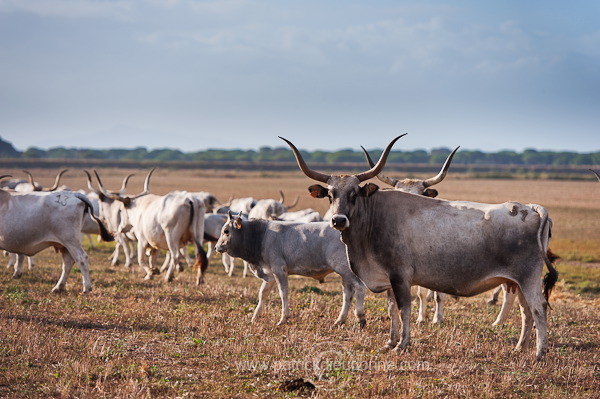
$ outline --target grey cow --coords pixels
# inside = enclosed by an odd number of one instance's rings
[[[247,261],[255,275],[263,280],[259,293],[259,301],[251,321],[256,321],[263,311],[265,301],[273,286],[277,283],[282,304],[281,317],[277,325],[285,324],[290,316],[288,301],[288,275],[299,275],[313,278],[322,281],[329,274],[335,272],[341,276],[343,289],[343,302],[342,309],[334,325],[344,324],[353,298],[356,293],[356,306],[355,313],[362,328],[366,323],[364,305],[365,287],[349,268],[344,244],[340,241],[338,232],[331,228],[327,222],[303,223],[270,221],[258,219],[242,219],[239,214],[236,218],[230,212],[227,223],[223,226],[216,250]]]
[[[284,138],[293,151],[300,169],[308,177],[328,186],[316,184],[309,187],[309,191],[314,198],[329,198],[333,214],[331,225],[340,232],[352,270],[373,293],[387,291],[391,309],[397,306],[401,311],[402,333],[400,337],[398,315],[392,315],[389,347],[402,351],[410,342],[410,285],[418,285],[437,291],[460,296],[474,296],[504,283],[518,294],[522,317],[522,330],[516,349],[523,350],[528,346],[535,321],[537,341],[536,356],[539,361],[547,351],[547,310],[549,295],[558,278],[558,273],[544,252],[550,235],[551,222],[545,208],[536,204],[526,205],[514,202],[495,204],[440,200],[398,191],[383,191],[374,183],[359,184],[378,175],[384,167],[389,153],[398,137],[389,143],[376,165],[367,171],[352,175],[329,175],[310,169],[295,146]],[[541,276],[545,264],[549,271],[542,281]]]

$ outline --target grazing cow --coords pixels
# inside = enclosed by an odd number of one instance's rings
[[[244,220],[239,216],[234,218],[230,212],[227,223],[223,226],[216,250],[246,260],[257,277],[263,280],[259,293],[259,301],[251,321],[257,320],[263,310],[265,301],[273,286],[277,283],[282,304],[281,318],[277,324],[280,325],[286,322],[290,316],[288,301],[288,275],[299,275],[313,278],[322,282],[329,273],[336,272],[341,276],[343,289],[343,305],[335,325],[344,324],[355,292],[357,297],[355,313],[362,328],[366,323],[364,312],[364,303],[365,287],[349,268],[345,248],[336,231],[330,228],[327,222],[311,223],[278,222],[259,219],[250,219]]]
[[[284,201],[285,197],[282,191],[280,191],[281,197],[279,201],[272,199],[266,199],[258,200],[249,212],[248,215],[248,219],[261,219],[270,220],[278,218],[281,214],[285,213],[290,209],[297,205],[299,197],[289,206],[284,205]]]
[[[147,175],[144,185],[144,191],[134,196],[125,196],[104,192],[104,194],[122,203],[123,207],[122,217],[119,228],[120,232],[125,233],[129,231],[133,232],[138,241],[138,263],[146,272],[145,280],[159,273],[156,263],[159,250],[168,250],[170,255],[169,266],[165,276],[165,281],[169,282],[173,280],[175,269],[179,264],[180,254],[180,248],[190,242],[194,245],[196,260],[195,266],[199,266],[196,283],[201,285],[208,262],[202,243],[204,234],[204,222],[205,208],[204,203],[191,193],[182,191],[172,192],[162,196],[150,194],[149,189],[149,183],[154,167]],[[149,265],[145,258],[147,249],[149,253]],[[96,177],[100,180],[96,172]]]
[[[518,293],[522,316],[522,330],[516,349],[523,350],[528,346],[534,322],[537,336],[536,358],[541,360],[547,349],[547,307],[550,293],[559,275],[544,251],[550,234],[551,223],[545,208],[536,204],[524,205],[514,202],[492,204],[434,199],[394,190],[386,192],[371,182],[360,187],[360,183],[377,176],[384,167],[389,153],[398,137],[389,143],[376,165],[367,171],[352,175],[328,175],[310,169],[295,146],[289,141],[282,138],[290,146],[303,173],[310,178],[329,186],[311,185],[309,191],[314,198],[329,198],[333,212],[331,226],[341,232],[351,269],[373,293],[387,291],[392,313],[390,339],[386,346],[401,350],[410,344],[410,285],[418,285],[437,291],[460,296],[474,296],[504,283]],[[402,335],[399,334],[397,309],[401,309]],[[549,269],[542,282],[541,277],[544,265]]]
[[[61,277],[52,291],[57,292],[63,291],[70,271],[74,263],[78,264],[82,274],[83,282],[83,292],[89,292],[92,288],[89,272],[88,257],[81,244],[82,233],[81,232],[84,217],[88,212],[100,227],[101,237],[106,241],[112,241],[113,238],[92,211],[92,205],[87,197],[80,193],[64,191],[52,192],[12,193],[0,190],[0,248],[13,253],[31,256],[49,247],[53,247],[62,254],[63,261]],[[22,261],[15,264],[14,278],[20,278]]]
[[[389,178],[380,172],[376,177],[381,181],[391,186],[396,190],[423,196],[434,198],[438,197],[438,191],[429,187],[443,182],[451,163],[454,155],[459,148],[458,146],[448,156],[439,173],[435,176],[426,180],[416,179],[404,179],[402,180]],[[445,294],[436,292],[431,290],[425,296],[425,290],[419,286],[417,288],[417,297],[419,300],[419,311],[416,323],[420,323],[424,321],[426,313],[426,298],[433,297],[436,304],[433,322],[435,324],[441,324],[444,318],[443,313],[443,303],[445,299]],[[365,148],[361,146],[364,154],[371,168],[375,165]]]

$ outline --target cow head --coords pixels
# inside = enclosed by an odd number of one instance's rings
[[[299,151],[291,142],[284,138],[280,137],[283,140],[290,146],[295,156],[300,169],[304,172],[306,176],[314,180],[327,184],[327,187],[317,184],[309,187],[310,195],[316,198],[328,198],[330,202],[333,215],[331,222],[331,226],[336,229],[341,231],[347,229],[350,225],[350,218],[353,212],[356,201],[358,197],[368,197],[377,192],[379,188],[376,184],[370,183],[360,186],[360,183],[378,175],[384,167],[391,149],[396,141],[404,135],[401,135],[392,140],[388,145],[382,154],[377,164],[367,171],[354,175],[328,175],[310,169],[303,159]]]
[[[231,211],[228,211],[228,218],[226,222],[222,227],[220,236],[215,246],[215,250],[220,253],[228,253],[231,247],[231,243],[234,234],[236,230],[241,230],[243,222],[242,217],[242,211],[237,216],[233,216]]]
[[[457,147],[450,153],[440,171],[437,175],[426,180],[416,179],[405,179],[401,180],[390,178],[381,173],[376,176],[381,181],[388,184],[396,189],[396,190],[429,197],[434,198],[438,196],[438,191],[429,187],[439,183],[445,178],[453,158],[456,152],[460,147]],[[370,166],[373,167],[374,163],[365,148],[361,146],[364,154]]]

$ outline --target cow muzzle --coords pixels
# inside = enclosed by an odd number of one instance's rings
[[[340,231],[344,230],[350,226],[350,222],[348,218],[344,215],[340,215],[338,214],[333,216],[330,222],[331,227],[332,227]]]

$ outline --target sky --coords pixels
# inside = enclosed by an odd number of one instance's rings
[[[169,148],[190,152],[212,149],[253,149],[286,146],[277,136],[284,136],[302,149],[335,151],[341,149],[384,148],[394,136],[409,133],[393,149],[402,150],[460,147],[488,152],[531,149],[559,151],[591,152],[600,151],[600,1],[594,0],[571,2],[552,0],[429,1],[373,0],[365,1],[165,0],[0,0],[0,137],[22,151],[28,148]]]

